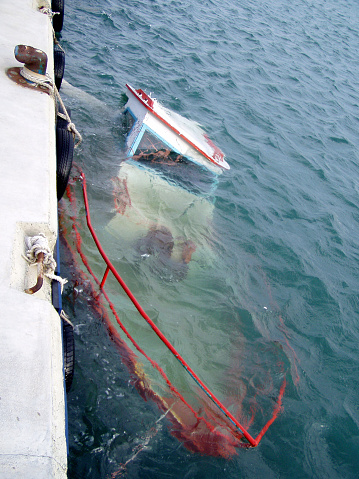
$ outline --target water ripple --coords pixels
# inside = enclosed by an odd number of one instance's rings
[[[120,4],[112,0],[92,0],[68,4],[62,41],[67,53],[65,79],[100,102],[96,103],[78,92],[68,97],[75,121],[86,140],[76,156],[90,178],[94,219],[102,238],[157,320],[173,335],[175,342],[203,367],[208,353],[213,369],[203,369],[207,380],[218,378],[221,392],[241,396],[245,388],[270,389],[271,383],[263,370],[278,358],[289,372],[283,412],[264,438],[260,448],[249,455],[241,454],[230,463],[190,454],[162,429],[156,432],[145,449],[127,464],[128,477],[239,477],[339,477],[357,477],[358,396],[357,379],[358,357],[359,185],[359,59],[359,9],[356,1],[331,0],[257,1],[207,0],[203,2],[131,0]],[[210,137],[223,149],[232,168],[219,179],[213,216],[213,233],[207,237],[212,253],[197,260],[195,273],[183,282],[150,262],[144,267],[130,248],[122,253],[120,240],[106,238],[106,224],[113,216],[111,182],[120,162],[120,129],[116,122],[127,82],[151,92],[170,108],[203,124]],[[71,477],[108,477],[131,458],[138,443],[145,441],[159,414],[139,398],[99,324],[88,318],[86,297],[77,309],[70,293],[66,304],[76,314],[79,348],[74,394],[69,396]],[[88,252],[100,272],[101,268],[94,249],[88,246]],[[223,368],[228,372],[229,384],[220,375]],[[152,279],[162,274],[163,282]],[[131,313],[123,306],[124,316]]]

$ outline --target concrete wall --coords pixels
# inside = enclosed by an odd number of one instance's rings
[[[49,60],[47,70],[51,75],[53,71],[53,41],[51,24],[48,18],[37,10],[38,2],[33,0],[0,1],[0,103],[1,107],[0,124],[0,246],[0,470],[0,478],[66,478],[67,458],[65,431],[65,400],[63,384],[61,323],[57,313],[51,304],[50,282],[46,278],[44,287],[34,295],[25,294],[24,289],[36,283],[36,267],[29,267],[23,256],[25,252],[24,237],[44,232],[52,249],[56,241],[57,231],[56,164],[54,99],[45,93],[25,88],[11,81],[6,74],[8,67],[21,66],[14,57],[14,47],[19,44],[30,45],[46,52]]]

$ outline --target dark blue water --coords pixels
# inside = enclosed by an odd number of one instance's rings
[[[67,1],[61,42],[67,53],[65,79],[80,90],[63,92],[73,118],[85,140],[75,156],[87,175],[94,222],[101,239],[150,314],[157,319],[190,360],[207,357],[213,362],[207,369],[199,364],[209,381],[221,374],[222,366],[232,367],[218,391],[223,395],[246,379],[249,392],[250,378],[258,377],[260,368],[268,367],[275,377],[275,345],[279,346],[288,376],[282,411],[256,449],[241,450],[231,460],[191,453],[171,434],[155,403],[141,399],[105,328],[93,310],[83,279],[79,279],[65,248],[63,273],[70,280],[65,292],[65,308],[75,324],[77,352],[75,378],[68,400],[69,426],[69,478],[250,478],[354,478],[359,476],[359,364],[358,341],[359,189],[358,185],[359,105],[359,3],[355,1],[242,1],[139,1],[117,2],[112,0]],[[204,125],[208,134],[225,153],[232,170],[220,176],[215,196],[211,245],[217,258],[203,262],[182,281],[160,281],[156,266],[141,269],[131,251],[121,251],[121,241],[108,234],[106,226],[113,216],[112,177],[117,174],[121,158],[121,133],[116,116],[123,105],[126,83],[153,93],[167,107]],[[91,262],[101,272],[100,260],[85,228],[82,233]]]

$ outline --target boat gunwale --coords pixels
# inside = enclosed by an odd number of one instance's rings
[[[141,90],[140,91],[148,98],[147,102],[130,84],[125,84],[128,89],[141,104],[151,113],[181,138],[209,161],[222,169],[229,170],[230,168],[228,164],[224,159],[224,154],[221,152],[222,155],[220,161],[216,160],[205,152],[170,123],[157,112],[154,110],[153,106],[154,100]]]

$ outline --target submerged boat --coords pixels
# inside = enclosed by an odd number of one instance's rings
[[[62,230],[70,232],[67,243],[79,271],[81,284],[106,327],[133,379],[133,384],[145,399],[152,399],[163,413],[158,421],[164,419],[168,424],[172,435],[180,440],[190,451],[229,458],[241,447],[256,447],[266,431],[280,412],[289,364],[282,347],[257,333],[257,322],[248,311],[237,307],[235,287],[228,284],[215,235],[214,220],[214,194],[219,174],[229,168],[223,154],[205,135],[199,125],[170,112],[141,90],[135,90],[128,85],[129,95],[123,113],[126,152],[113,181],[115,211],[111,210],[111,218],[101,210],[92,227],[84,172],[80,173],[86,214],[82,214],[82,205],[76,201],[78,182],[74,182],[72,191],[68,192],[68,226],[63,221]],[[82,240],[80,231],[84,231],[84,218],[106,266],[96,260],[89,262],[86,256],[93,255],[92,244]],[[95,229],[104,241],[112,259],[107,256]]]
[[[125,160],[121,163],[117,177],[113,179],[116,214],[108,225],[108,230],[117,237],[121,237],[124,250],[131,251],[135,248],[142,257],[153,257],[147,261],[152,261],[179,277],[186,273],[193,255],[197,260],[204,256],[209,257],[210,253],[209,243],[214,205],[214,194],[218,181],[218,175],[229,168],[223,153],[208,137],[198,123],[187,119],[169,110],[143,91],[127,85],[128,99],[123,111],[122,122],[126,136],[125,147]]]

